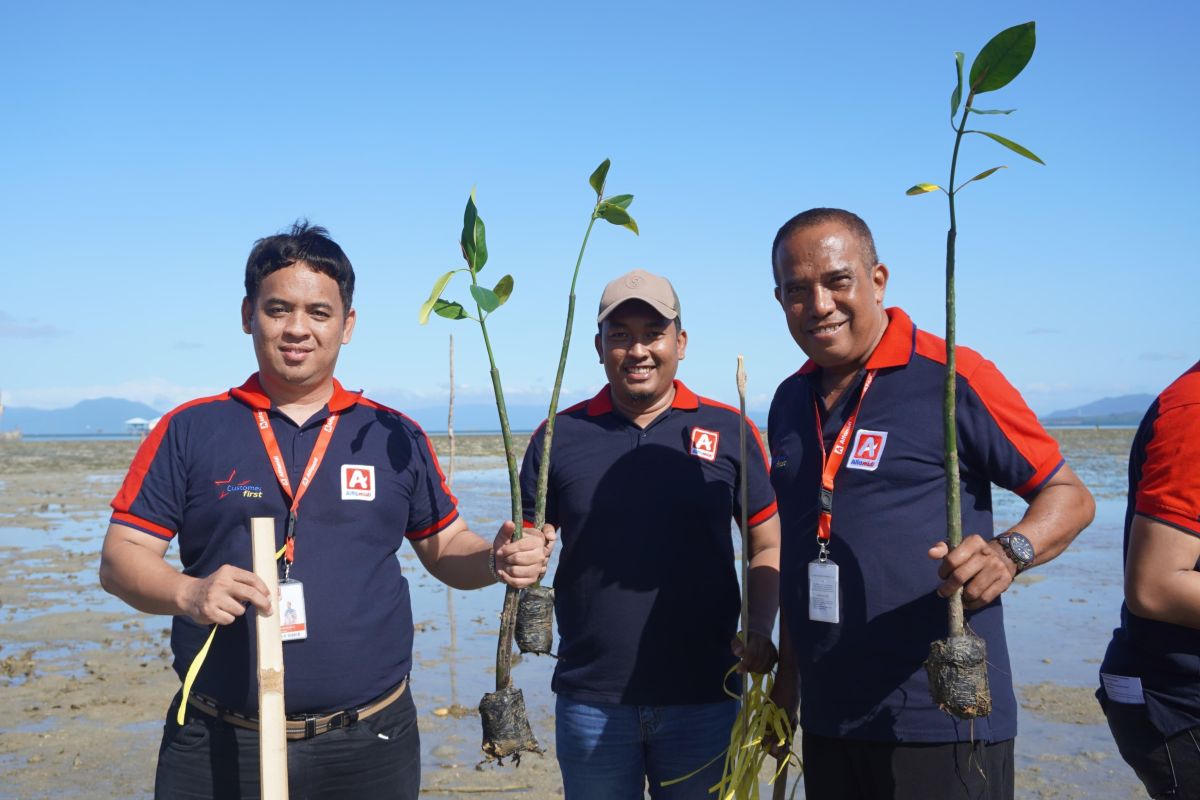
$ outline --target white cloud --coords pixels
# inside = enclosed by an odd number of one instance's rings
[[[18,320],[5,312],[0,310],[0,338],[32,339],[37,338],[54,338],[64,335],[66,331],[53,325],[37,322],[33,320]]]

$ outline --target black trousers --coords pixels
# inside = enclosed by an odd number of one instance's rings
[[[807,800],[1012,800],[1014,793],[1013,740],[991,743],[905,744],[869,742],[825,737],[804,733],[801,740],[805,791]]]
[[[1200,726],[1166,738],[1148,719],[1145,705],[1117,703],[1109,700],[1102,704],[1110,729],[1121,755],[1144,784],[1148,794],[1155,800],[1200,800]]]
[[[410,689],[384,710],[352,725],[305,740],[287,741],[289,793],[290,800],[343,800],[350,797],[365,800],[418,800],[420,780],[420,748],[415,707]],[[260,797],[259,774],[259,734],[189,708],[184,725],[176,725],[176,714],[180,698],[177,694],[169,709],[159,753],[155,785],[155,800],[256,800]]]

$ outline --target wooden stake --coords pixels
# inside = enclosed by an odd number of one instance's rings
[[[259,613],[257,620],[257,645],[260,742],[260,780],[262,800],[288,800],[287,748],[284,693],[284,669],[278,605],[278,571],[275,554],[275,522],[274,518],[254,517],[251,522],[253,572],[265,583],[272,602],[272,613],[268,616]]]

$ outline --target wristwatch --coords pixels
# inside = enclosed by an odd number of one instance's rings
[[[1011,530],[995,537],[1006,554],[1016,565],[1018,574],[1031,566],[1035,556],[1035,551],[1031,542],[1026,537],[1016,530]]]

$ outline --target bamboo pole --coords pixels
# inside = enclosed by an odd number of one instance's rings
[[[260,750],[260,780],[262,800],[288,800],[287,746],[284,695],[284,669],[278,605],[278,571],[275,554],[275,519],[267,517],[253,517],[251,521],[252,553],[253,572],[266,584],[272,607],[270,615],[257,614],[257,644]]]

